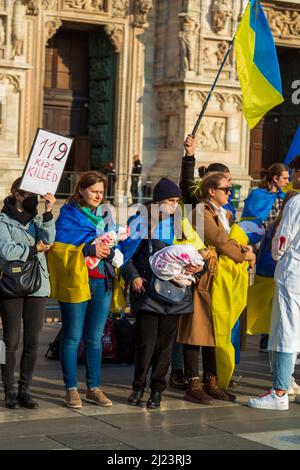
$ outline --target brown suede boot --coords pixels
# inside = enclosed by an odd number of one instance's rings
[[[193,402],[202,404],[207,405],[213,404],[213,401],[210,396],[208,396],[205,392],[203,388],[203,384],[201,383],[199,378],[191,378],[190,380],[189,378],[187,389],[185,393],[184,398],[185,400]]]
[[[209,375],[211,376],[205,376],[203,377],[204,387],[203,387],[206,394],[214,398],[215,399],[227,401],[234,401],[236,400],[236,396],[227,392],[219,387],[216,376]]]

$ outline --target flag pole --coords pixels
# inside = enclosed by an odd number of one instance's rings
[[[219,70],[212,86],[206,99],[204,103],[201,111],[196,123],[194,127],[191,135],[192,135],[194,139],[199,127],[201,122],[204,115],[210,99],[211,97],[220,75],[229,55],[233,47],[234,42],[234,38],[233,38],[230,43],[227,51],[224,57]]]

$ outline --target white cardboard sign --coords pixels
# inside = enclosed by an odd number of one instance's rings
[[[28,191],[36,194],[43,195],[49,192],[55,194],[63,172],[72,144],[73,138],[66,137],[43,129],[38,129],[22,175],[22,181],[20,187],[21,190]]]

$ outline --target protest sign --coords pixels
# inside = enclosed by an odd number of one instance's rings
[[[20,189],[34,193],[44,195],[48,192],[55,194],[60,180],[73,142],[73,138],[66,137],[43,129],[38,129],[30,152],[23,172]]]

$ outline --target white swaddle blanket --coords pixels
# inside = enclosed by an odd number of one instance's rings
[[[203,266],[204,262],[203,258],[194,246],[189,244],[184,245],[173,245],[163,248],[152,255],[149,260],[152,271],[157,277],[163,280],[172,280],[182,287],[191,285],[195,281],[195,277],[184,273],[184,268],[188,265],[198,265]]]

